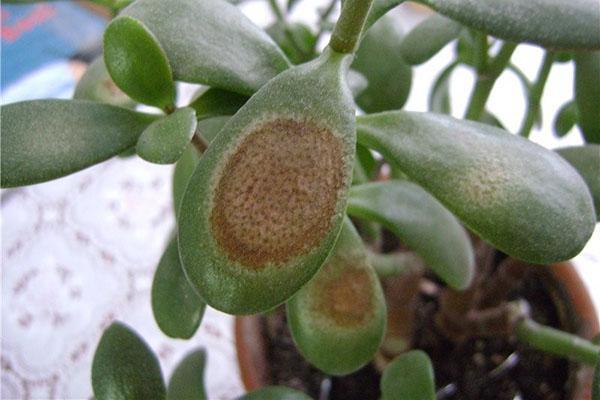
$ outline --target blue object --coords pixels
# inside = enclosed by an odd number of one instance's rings
[[[1,67],[1,79],[0,86],[3,91],[21,78],[50,63],[71,58],[77,54],[96,53],[100,52],[102,34],[107,21],[101,17],[73,2],[67,1],[26,4],[1,4],[1,11],[2,28],[1,33],[2,44]]]

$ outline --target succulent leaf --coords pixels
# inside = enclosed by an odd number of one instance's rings
[[[387,366],[382,375],[381,384],[382,400],[402,400],[406,399],[417,400],[436,400],[433,368],[430,360],[425,352],[418,350],[413,350],[400,356]]]
[[[579,253],[591,235],[595,225],[595,217],[592,199],[584,181],[574,168],[554,152],[500,129],[476,122],[464,121],[441,115],[397,111],[357,117],[358,142],[378,151],[389,161],[395,164],[413,180],[433,195],[469,227],[500,250],[519,259],[538,264],[549,264],[573,257]]]
[[[573,0],[566,2],[559,0],[439,0],[418,0],[423,4],[427,5],[442,14],[472,28],[485,32],[502,39],[514,42],[527,42],[554,49],[600,49],[600,31],[598,27],[598,5],[596,0]]]
[[[163,47],[172,66],[175,79],[187,82],[198,83],[239,93],[250,95],[275,76],[289,67],[289,62],[281,50],[265,32],[254,24],[235,6],[223,0],[137,0],[120,13],[140,19],[156,37]],[[183,33],[192,40],[182,40]]]
[[[204,300],[215,308],[233,314],[253,313],[269,309],[285,301],[316,273],[331,249],[341,226],[354,160],[355,143],[354,110],[350,93],[344,81],[350,57],[327,50],[319,59],[286,71],[267,83],[230,119],[202,157],[187,187],[178,216],[180,254],[186,273]]]
[[[600,143],[600,50],[595,52],[577,53],[575,57],[575,96],[578,112],[578,124],[587,143]]]
[[[177,237],[173,236],[160,260],[154,276],[151,293],[151,299],[153,314],[156,321],[161,330],[169,337],[188,339],[193,336],[200,324],[205,310],[205,304],[198,295],[185,276],[180,260],[177,245]]]
[[[351,187],[347,212],[351,215],[380,223],[397,235],[407,246],[420,255],[439,277],[455,289],[465,289],[471,282],[474,272],[474,255],[468,234],[452,214],[432,196],[416,184],[406,181],[375,182]]]
[[[111,21],[105,31],[103,40],[104,48],[104,58],[108,72],[119,88],[134,100],[163,109],[173,106],[175,99],[175,86],[171,69],[165,53],[160,44],[154,36],[142,22],[127,16],[120,16]]]
[[[315,277],[287,302],[288,325],[298,349],[311,364],[328,374],[335,375],[345,375],[357,370],[372,359],[382,340],[386,323],[386,306],[379,280],[368,261],[365,248],[358,234],[350,220],[346,218],[339,237],[330,256]]]
[[[166,390],[158,359],[142,338],[127,326],[118,322],[114,322],[104,332],[94,355],[92,370],[92,384],[94,396],[97,400],[129,400],[133,399],[156,400],[164,400],[166,396]]]
[[[206,353],[204,348],[188,353],[182,361],[176,367],[170,378],[167,390],[167,400],[206,400],[207,398],[204,381],[204,373],[206,365]]]
[[[186,148],[189,144],[196,130],[197,123],[195,110],[189,107],[185,107],[177,110],[173,113],[158,120],[153,123],[146,128],[138,140],[136,147],[136,153],[145,160],[153,163],[162,164],[168,164],[175,163],[182,155]]]
[[[356,98],[356,102],[362,110],[368,113],[372,113],[402,108],[407,99],[410,91],[412,79],[412,69],[404,60],[399,45],[403,37],[397,29],[391,17],[383,17],[364,35],[352,65],[353,69],[361,73],[368,81],[367,88],[359,93]]]
[[[1,137],[1,187],[13,187],[38,183],[58,178],[78,171],[108,159],[134,146],[143,130],[157,117],[110,105],[81,100],[64,100],[50,99],[18,102],[6,105],[1,107],[2,132]]]

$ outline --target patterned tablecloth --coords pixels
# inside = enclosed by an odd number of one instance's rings
[[[91,397],[90,368],[95,348],[104,328],[114,319],[125,322],[141,334],[159,356],[164,375],[168,377],[176,364],[189,350],[202,346],[208,350],[208,365],[206,377],[210,399],[232,399],[243,392],[238,370],[233,339],[233,317],[208,308],[198,333],[189,341],[170,339],[160,332],[153,318],[150,305],[150,291],[154,269],[174,223],[170,193],[172,167],[149,164],[137,158],[116,159],[54,182],[2,192],[2,399],[86,399]]]

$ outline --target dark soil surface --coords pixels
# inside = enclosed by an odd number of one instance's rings
[[[527,347],[510,338],[472,338],[460,343],[454,343],[441,334],[433,323],[433,317],[438,307],[437,298],[423,294],[418,312],[413,339],[413,347],[427,351],[434,363],[437,390],[446,387],[447,393],[437,399],[466,400],[512,400],[516,397],[525,400],[565,400],[567,383],[571,366],[567,361],[552,357]],[[303,391],[317,400],[362,400],[379,399],[379,373],[371,363],[354,374],[343,377],[329,377],[309,365],[297,351],[286,324],[284,308],[280,308],[267,317],[261,317],[267,345],[267,360],[272,368],[269,372],[273,384],[286,385]],[[558,327],[558,311],[553,307],[554,302],[539,272],[533,272],[519,286],[506,295],[507,299],[525,298],[531,305],[533,318],[540,323]],[[512,359],[518,358],[515,363],[503,363],[512,354],[516,354]],[[498,367],[502,364],[510,367]]]

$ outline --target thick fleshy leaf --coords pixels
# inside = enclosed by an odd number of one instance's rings
[[[313,400],[309,396],[295,389],[290,388],[283,386],[265,386],[267,387],[259,388],[242,396],[237,400]]]
[[[492,35],[509,41],[534,43],[544,47],[556,49],[600,49],[600,31],[598,27],[598,0],[572,0],[567,2],[560,0],[476,0],[418,0],[437,11],[468,26],[488,33]]]
[[[578,124],[586,141],[590,143],[600,143],[600,51],[586,53],[577,53],[575,57],[575,95],[578,111]],[[600,32],[600,29],[595,29]]]
[[[429,95],[428,104],[429,111],[450,115],[451,113],[450,84],[450,78],[454,70],[458,64],[457,62],[453,62],[444,69],[438,76],[433,85]]]
[[[177,109],[174,113],[156,121],[147,127],[141,135],[136,146],[136,153],[142,158],[150,162],[160,164],[168,164],[175,163],[181,156],[190,142],[196,130],[197,123],[195,109],[188,107]]]
[[[400,45],[401,53],[406,61],[412,65],[416,65],[424,63],[438,53],[442,48],[453,40],[456,39],[461,31],[462,27],[459,23],[442,15],[437,14],[428,18],[415,27],[405,36]]]
[[[573,127],[577,122],[579,118],[578,113],[577,105],[575,101],[570,101],[561,106],[555,118],[554,123],[554,132],[558,137],[562,137],[566,135]]]
[[[173,204],[175,214],[178,215],[179,207],[189,180],[193,173],[200,159],[200,155],[194,146],[190,144],[186,149],[181,157],[177,162],[174,169],[172,186]]]
[[[178,214],[179,208],[188,182],[196,167],[200,158],[198,151],[194,146],[190,144],[175,165],[173,176],[173,204],[176,217]],[[216,136],[230,117],[216,117],[199,121],[197,127],[198,131],[201,132],[203,138],[210,143]]]
[[[104,58],[107,69],[114,82],[131,98],[142,103],[162,108],[172,107],[175,100],[175,87],[172,71],[164,51],[155,37],[139,20],[126,16],[120,16],[113,20],[105,30],[103,41],[104,47]]]
[[[317,60],[289,69],[267,83],[231,118],[210,145],[200,161],[187,187],[178,216],[180,254],[187,275],[210,306],[234,314],[253,313],[272,308],[286,300],[314,275],[332,248],[341,225],[351,178],[355,147],[354,105],[344,79],[351,58],[328,50]]]
[[[383,338],[386,322],[386,306],[379,280],[368,261],[365,248],[356,230],[347,217],[335,246],[331,254],[316,276],[287,302],[287,312],[288,324],[297,348],[311,364],[328,374],[335,375],[345,375],[357,370],[373,358]]]
[[[290,23],[285,25],[278,21],[266,29],[267,32],[285,53],[292,63],[297,64],[308,61],[315,56],[316,37],[307,25],[300,23]]]
[[[10,104],[1,107],[2,132],[1,137],[1,177],[2,187],[12,187],[33,184],[59,178],[106,160],[134,146],[140,134],[156,117],[105,104],[79,100],[52,100],[27,101]]]
[[[413,350],[400,356],[387,366],[382,375],[381,384],[382,400],[402,400],[406,399],[417,400],[435,400],[436,398],[433,367],[429,358],[425,352],[418,350]]]
[[[206,365],[206,353],[204,349],[200,349],[195,351],[188,353],[182,361],[177,366],[170,378],[167,391],[167,400],[203,400],[207,399],[204,380],[204,373]]]
[[[389,11],[405,1],[406,0],[374,0],[365,23],[365,31],[373,25],[383,16]]]
[[[474,261],[473,251],[468,234],[452,214],[432,196],[416,184],[406,181],[388,181],[359,185],[351,188],[347,211],[350,215],[375,221],[383,225],[399,237],[403,243],[423,257],[428,266],[432,268],[440,278],[456,289],[465,289],[470,283],[473,277]]]
[[[95,400],[129,400],[133,399],[156,400],[164,400],[166,396],[166,390],[158,359],[141,337],[123,323],[115,322],[104,331],[95,353],[92,368],[92,384]]]
[[[174,235],[161,258],[155,273],[151,294],[151,300],[154,317],[161,330],[169,337],[188,339],[193,336],[200,324],[205,310],[205,304],[198,295],[185,276],[180,260],[177,245],[177,239]]]
[[[500,129],[479,123],[459,120],[441,115],[397,111],[359,117],[357,127],[359,142],[378,151],[389,161],[396,164],[403,172],[433,195],[475,232],[503,252],[531,263],[548,264],[573,257],[584,247],[594,228],[595,218],[592,199],[584,181],[573,167],[554,152]]]
[[[195,109],[197,119],[202,120],[220,116],[231,115],[235,114],[239,108],[244,105],[248,98],[248,97],[237,93],[215,88],[210,88],[196,97],[196,99],[188,106]]]
[[[99,57],[90,64],[77,84],[73,98],[81,100],[90,100],[110,104],[127,108],[132,108],[137,104],[118,88],[110,76],[106,68],[103,58]]]
[[[142,21],[158,39],[165,51],[173,69],[175,79],[183,81],[203,84],[245,94],[251,94],[276,75],[289,67],[289,63],[283,53],[268,35],[253,23],[235,6],[223,0],[138,0],[124,10],[122,14],[134,17]],[[185,39],[181,38],[185,32]]]
[[[568,147],[555,150],[572,165],[576,168],[587,184],[593,198],[597,221],[600,221],[600,145],[592,144],[582,146]]]
[[[371,113],[402,108],[407,99],[411,88],[412,74],[410,66],[406,64],[402,56],[399,46],[402,36],[396,28],[393,20],[389,17],[382,17],[365,35],[356,54],[352,68],[364,75],[368,82],[368,86],[356,98],[356,102],[366,113]]]

